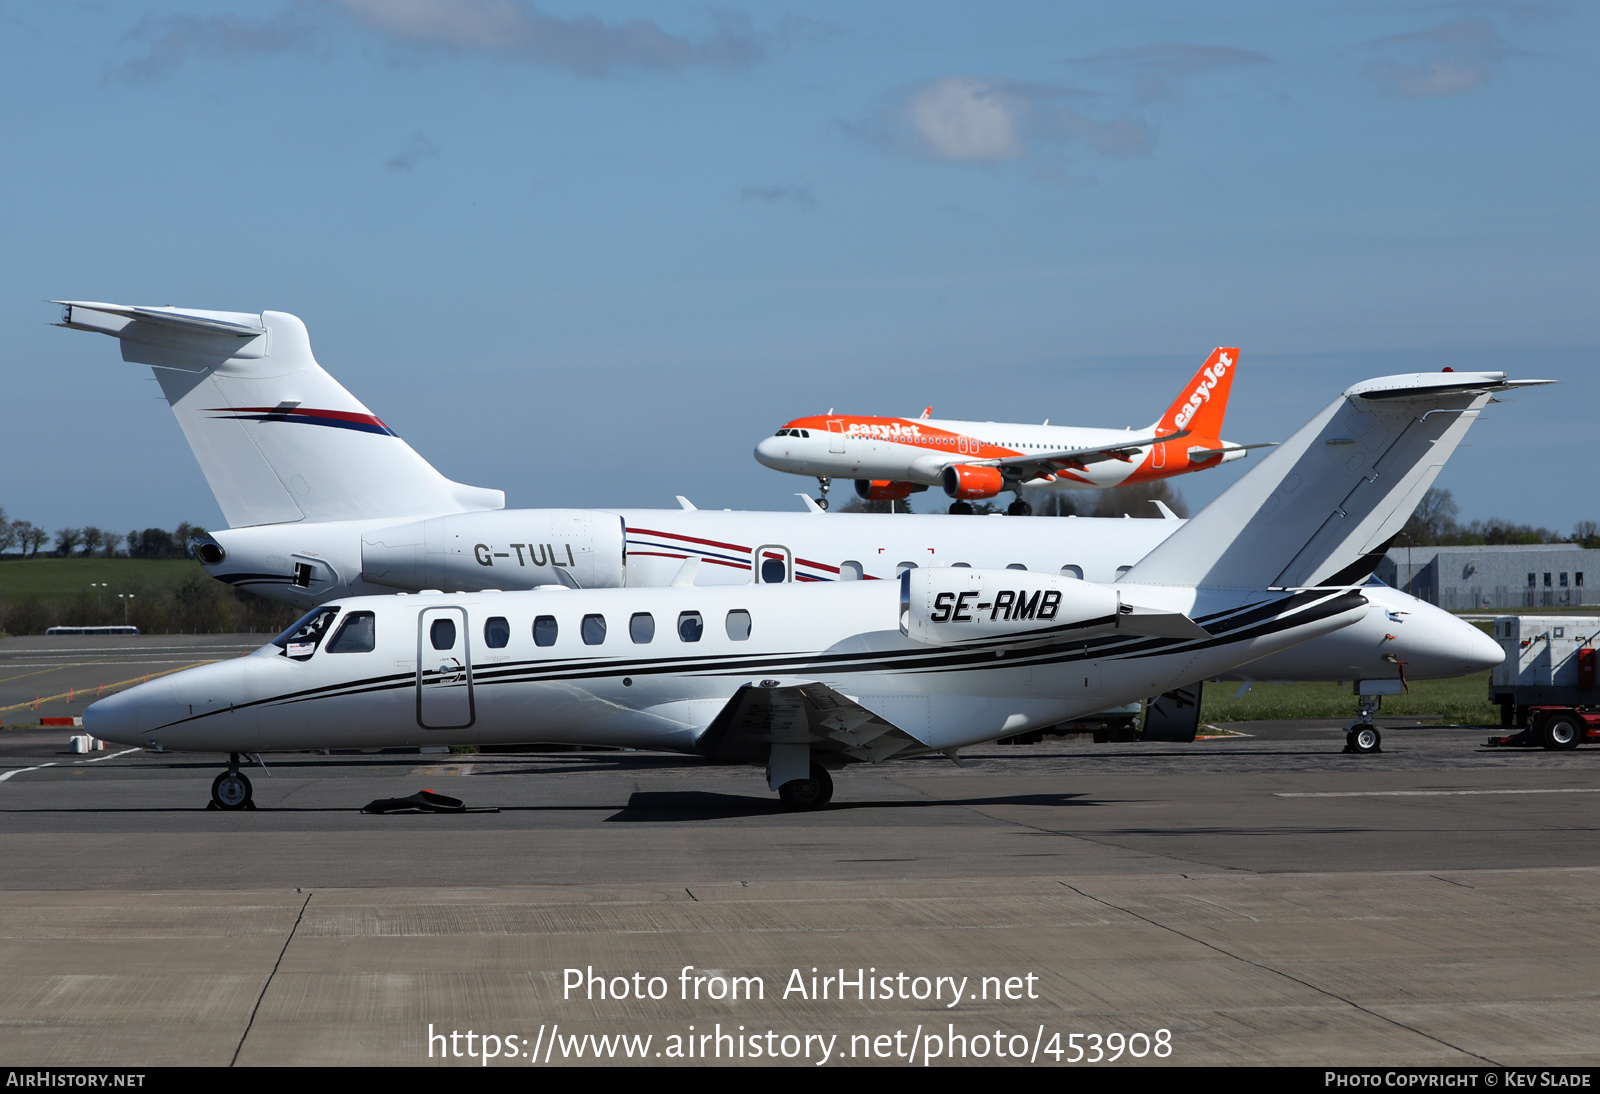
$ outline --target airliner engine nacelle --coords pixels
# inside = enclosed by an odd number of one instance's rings
[[[902,500],[908,498],[911,493],[926,490],[926,485],[900,481],[886,480],[855,480],[856,493],[863,499],[873,501]]]
[[[1004,489],[1004,480],[1000,471],[993,467],[957,464],[944,469],[942,479],[943,488],[948,496],[961,500],[987,499],[998,494]]]
[[[1096,583],[1018,570],[983,570],[954,567],[908,569],[902,574],[900,631],[912,639],[934,645],[961,645],[1003,638],[1012,643],[1034,631],[1042,641],[1071,632],[1116,630],[1120,608],[1118,590]]]
[[[365,582],[403,590],[439,589],[448,591],[513,590],[544,584],[576,584],[584,588],[621,586],[625,580],[624,529],[621,516],[587,510],[500,510],[456,514],[366,531],[361,539],[361,577]]]

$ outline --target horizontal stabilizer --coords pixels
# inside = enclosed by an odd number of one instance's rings
[[[1507,380],[1502,372],[1463,373],[1447,372],[1383,377],[1355,384],[1135,566],[1122,579],[1123,583],[1240,589],[1323,587],[1357,583],[1369,576],[1390,539],[1397,534],[1495,391],[1547,382]]]
[[[237,337],[254,338],[267,332],[257,316],[240,315],[227,319],[219,318],[214,314],[184,312],[174,308],[158,308],[75,301],[51,301],[65,306],[63,320],[58,326],[107,333],[104,316],[113,316],[169,328],[200,333],[231,335]]]
[[[1116,628],[1118,632],[1144,636],[1207,641],[1213,636],[1187,615],[1174,611],[1141,607],[1123,602],[1120,606]]]

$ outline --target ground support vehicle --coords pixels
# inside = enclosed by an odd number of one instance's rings
[[[1490,747],[1542,747],[1555,750],[1571,749],[1585,743],[1600,743],[1600,689],[1597,685],[1596,637],[1600,637],[1600,617],[1556,616],[1504,616],[1494,619],[1493,635],[1505,652],[1505,661],[1491,672],[1490,700],[1500,706],[1502,728],[1522,727],[1519,733],[1488,738]]]

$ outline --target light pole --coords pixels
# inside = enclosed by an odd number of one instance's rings
[[[135,598],[135,594],[115,594],[124,601],[125,626],[128,622],[128,617],[129,602]]]
[[[103,590],[107,587],[107,583],[91,583],[90,587],[95,588],[97,592],[97,620],[101,617],[102,607],[102,598]]]

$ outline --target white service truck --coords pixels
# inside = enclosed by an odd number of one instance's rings
[[[1600,693],[1596,677],[1596,641],[1600,636],[1600,617],[1565,615],[1539,616],[1499,616],[1493,622],[1493,635],[1505,652],[1505,660],[1490,673],[1490,700],[1501,707],[1501,725],[1505,728],[1523,727],[1519,733],[1488,739],[1489,746],[1540,746],[1550,749],[1570,749],[1584,743],[1600,743]]]

